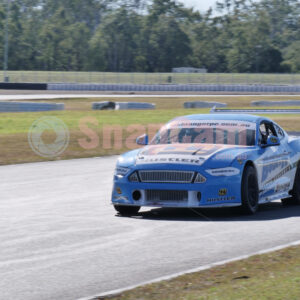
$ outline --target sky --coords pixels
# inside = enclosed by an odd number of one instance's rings
[[[194,7],[194,8],[199,10],[203,12],[210,8],[208,7],[215,7],[215,2],[216,4],[217,0],[181,0],[179,1],[183,3],[187,6],[190,7]]]

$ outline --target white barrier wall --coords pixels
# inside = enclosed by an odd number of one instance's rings
[[[132,102],[131,102],[116,102],[116,110],[140,110],[155,109],[155,104],[151,103]]]
[[[227,107],[227,104],[225,103],[216,102],[204,101],[194,101],[192,102],[185,102],[184,104],[184,108],[188,109],[193,108],[204,108],[221,107]]]
[[[255,101],[251,102],[251,106],[300,106],[300,100],[295,100],[277,101],[271,101],[263,100],[261,101]]]
[[[27,102],[17,102],[5,101],[1,101],[0,104],[0,112],[34,112],[47,111],[64,110],[66,106],[62,103],[47,103]]]

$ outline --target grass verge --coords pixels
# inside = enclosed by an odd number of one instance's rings
[[[191,100],[195,101],[198,99],[180,98],[171,98],[134,99],[134,101],[145,101],[157,103],[157,110],[137,111],[91,111],[91,102],[97,101],[97,99],[62,99],[56,101],[65,103],[66,107],[65,111],[34,113],[0,113],[0,164],[7,164],[53,160],[77,158],[89,157],[118,154],[138,147],[134,143],[136,136],[148,132],[150,136],[154,134],[155,128],[175,117],[182,115],[202,113],[208,113],[210,109],[182,109],[183,102]],[[29,129],[34,121],[44,116],[57,117],[63,121],[67,126],[70,132],[70,142],[66,151],[57,157],[53,158],[43,158],[33,152],[29,145],[27,136]],[[270,115],[269,117],[280,124],[283,128],[289,131],[300,131],[300,115]],[[208,98],[199,96],[199,100],[218,101],[228,103],[229,107],[249,107],[253,98],[245,96],[222,99],[216,96]],[[96,139],[92,140],[85,134],[80,126],[83,121],[94,133]],[[120,134],[116,136],[112,134],[108,135],[106,129],[109,127],[118,128]],[[46,131],[42,138],[49,142],[53,141],[53,133]],[[114,99],[114,101],[133,101],[122,97],[120,100]],[[82,140],[89,147],[82,147]],[[274,100],[274,97],[265,97],[270,100]],[[99,101],[111,100],[103,98]],[[135,127],[129,127],[135,124]],[[148,124],[152,124],[149,128]]]
[[[136,148],[135,139],[137,136],[149,131],[147,125],[152,124],[158,126],[177,116],[186,114],[188,111],[181,109],[169,110],[141,111],[71,111],[39,113],[13,113],[1,114],[0,125],[0,165],[19,163],[31,162],[100,156],[118,154]],[[32,124],[38,119],[45,116],[50,117],[56,117],[63,121],[68,127],[70,134],[70,139],[69,146],[63,154],[57,157],[53,158],[42,157],[33,152],[28,142],[28,133]],[[92,130],[95,138],[92,140],[86,135],[80,126],[82,122]],[[42,137],[45,143],[51,143],[55,137],[52,132],[45,132]],[[197,110],[198,113],[204,113],[208,110]],[[88,146],[82,146],[82,142]],[[111,127],[113,131],[109,133]]]
[[[244,260],[234,262],[219,266],[200,272],[184,275],[171,280],[161,282],[147,285],[113,296],[96,298],[101,299],[129,300],[134,299],[153,300],[162,299],[166,300],[177,299],[175,300],[184,299],[192,300],[205,299],[220,299],[224,300],[241,299],[249,299],[296,300],[300,299],[300,246],[296,247],[292,247],[262,255],[257,255]]]

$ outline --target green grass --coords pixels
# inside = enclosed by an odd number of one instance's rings
[[[140,112],[134,111],[66,111],[31,113],[2,113],[0,121],[0,134],[3,135],[26,133],[33,122],[37,119],[43,116],[54,116],[59,118],[66,123],[70,130],[77,129],[80,120],[87,117],[96,118],[99,124],[99,129],[101,129],[103,125],[120,125],[123,127],[133,124],[138,124],[145,125],[155,123],[164,123],[177,116],[194,113],[207,113],[208,109],[189,110],[183,109],[178,109],[174,110],[170,109],[171,110],[138,111]]]
[[[91,110],[91,102],[97,101],[97,99],[71,99],[47,100],[46,102],[53,101],[65,103],[66,111],[60,111],[33,113],[0,113],[0,164],[8,164],[49,160],[49,158],[44,158],[39,156],[33,152],[29,145],[27,137],[29,129],[34,121],[43,116],[54,116],[60,119],[67,125],[70,132],[70,142],[68,147],[65,152],[52,160],[100,156],[118,154],[131,149],[126,142],[131,134],[128,126],[134,124],[139,124],[134,133],[137,135],[147,132],[148,124],[162,124],[177,116],[200,113],[208,113],[210,109],[182,109],[183,103],[190,100],[194,101],[198,100],[221,101],[228,103],[229,107],[245,108],[249,106],[253,98],[245,96],[222,99],[218,97],[207,98],[199,96],[197,99],[181,98],[149,98],[145,99],[141,98],[134,99],[134,101],[153,102],[157,105],[157,110],[133,111],[95,111]],[[89,140],[86,134],[82,132],[79,127],[80,121],[85,118],[88,118],[97,124],[86,123],[99,138],[99,143],[95,144],[91,149],[83,149],[79,143],[81,139]],[[276,115],[269,115],[269,117],[280,124],[286,131],[300,131],[300,115]],[[118,138],[122,146],[114,147],[114,138],[111,137],[111,146],[104,147],[105,139],[104,129],[112,125],[119,125],[122,132],[121,140]],[[45,132],[45,139],[50,142],[53,140],[53,133]],[[113,101],[132,101],[132,99],[120,98]],[[132,147],[137,147],[134,143],[134,138],[130,139]],[[267,97],[265,99],[274,100],[274,97]],[[111,100],[103,97],[100,101]],[[151,136],[154,130],[150,133],[150,127],[148,132]]]
[[[250,299],[257,300],[296,300],[300,299],[300,247],[292,247],[283,250],[262,255],[257,255],[247,259],[212,268],[204,271],[181,276],[174,279],[157,283],[146,285],[118,295],[107,297],[102,297],[97,299],[132,300],[136,299],[151,300],[163,299],[166,300],[176,300],[180,299],[195,300],[205,299],[220,300]]]
[[[7,75],[10,79],[10,82],[30,82],[53,83],[61,82],[68,83],[96,83],[119,84],[166,84],[170,83],[181,84],[264,84],[289,85],[300,84],[300,74],[264,74],[234,73],[230,74],[224,73],[212,73],[200,74],[190,73],[186,74],[178,73],[123,73],[101,72],[67,72],[45,71],[8,71]],[[3,78],[3,72],[0,72],[0,78]]]
[[[162,124],[175,117],[187,113],[184,109],[174,110],[140,111],[63,111],[44,113],[15,113],[1,114],[0,125],[0,164],[7,164],[53,160],[100,156],[118,154],[129,150],[126,142],[132,133],[128,129],[129,125],[138,124],[137,129],[144,131],[139,133],[135,130],[137,136],[145,132],[148,124]],[[65,152],[61,155],[52,159],[40,157],[30,149],[27,136],[29,129],[34,121],[43,116],[55,116],[64,122],[68,127],[70,134],[70,140],[69,145]],[[79,129],[80,122],[84,117],[96,122],[96,124],[86,123],[99,138],[99,143],[90,149],[84,149],[79,142],[82,139],[89,140],[86,134]],[[105,136],[103,132],[103,127],[108,128],[113,125],[120,125],[122,136],[120,142],[122,147],[116,147],[114,143],[114,137],[111,138],[111,146],[104,147]],[[53,133],[47,131],[43,138],[50,143],[53,139]],[[134,143],[135,138],[130,138],[131,144],[137,147]],[[198,110],[199,114],[205,112],[205,110]]]
[[[209,109],[164,109],[162,110],[128,111],[62,111],[25,113],[1,113],[0,124],[0,135],[6,135],[26,133],[34,121],[43,116],[54,116],[64,121],[70,130],[78,129],[78,127],[80,120],[87,117],[94,118],[98,121],[99,125],[98,128],[101,129],[105,125],[120,125],[124,127],[134,124],[144,125],[165,123],[171,119],[181,115],[209,113]],[[264,114],[282,125],[287,130],[300,131],[300,116],[296,114]]]

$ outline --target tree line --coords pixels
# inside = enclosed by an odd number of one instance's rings
[[[9,70],[99,71],[124,72],[169,72],[174,67],[188,66],[207,68],[209,72],[300,72],[300,4],[298,0],[262,0],[258,2],[250,0],[225,0],[216,3],[215,8],[202,13],[186,7],[176,0],[46,0],[0,0],[0,40],[4,41],[5,23],[8,19],[9,55]],[[0,54],[3,58],[4,43],[0,43]],[[4,68],[1,60],[0,68]]]

